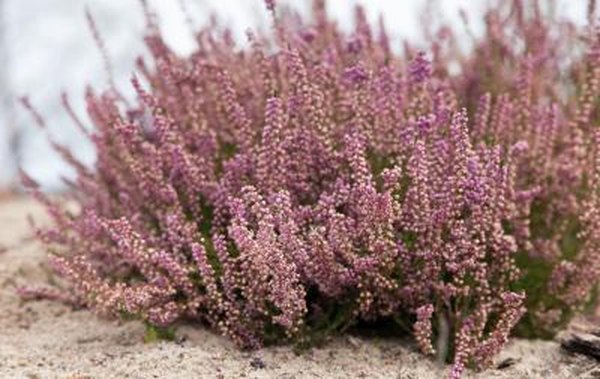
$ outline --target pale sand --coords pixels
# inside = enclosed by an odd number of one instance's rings
[[[198,326],[183,325],[177,329],[178,342],[142,343],[144,329],[139,323],[100,320],[85,310],[74,311],[65,306],[45,301],[22,303],[14,292],[14,285],[30,281],[44,282],[48,276],[40,267],[45,253],[38,243],[27,241],[29,230],[25,215],[31,213],[36,220],[46,220],[39,206],[26,199],[0,201],[0,244],[9,249],[0,255],[0,378],[250,378],[442,378],[447,376],[448,367],[441,367],[417,354],[410,343],[402,340],[359,337],[342,337],[334,339],[323,348],[316,348],[298,357],[289,347],[273,347],[254,352],[240,352],[228,341]],[[503,370],[491,369],[482,373],[469,372],[465,377],[472,378],[600,378],[599,364],[585,358],[570,356],[560,351],[557,342],[536,342],[516,340],[498,357],[497,362],[510,358],[517,359],[517,364]]]

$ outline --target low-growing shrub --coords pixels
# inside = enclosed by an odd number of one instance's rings
[[[347,36],[326,15],[324,2],[316,0],[310,24],[292,12],[275,15],[274,3],[266,4],[273,17],[273,37],[248,34],[248,48],[235,47],[229,32],[212,26],[197,33],[198,50],[188,57],[177,56],[165,45],[151,16],[146,40],[154,63],[137,62],[142,77],[132,79],[139,101],[131,106],[114,89],[102,94],[87,91],[87,107],[95,129],[86,133],[97,148],[97,163],[92,171],[80,164],[60,144],[55,146],[79,173],[66,196],[79,207],[75,212],[42,194],[24,173],[24,182],[47,207],[54,224],[37,232],[50,251],[49,263],[61,279],[58,287],[21,289],[25,296],[54,298],[84,306],[104,315],[138,318],[157,329],[183,319],[203,321],[243,347],[256,348],[264,344],[285,341],[308,343],[320,336],[338,332],[359,321],[394,320],[411,330],[421,351],[453,361],[452,377],[459,377],[466,366],[486,367],[514,330],[525,336],[551,336],[586,304],[595,301],[600,265],[598,250],[600,223],[598,200],[597,115],[600,43],[597,34],[582,43],[588,54],[575,55],[574,80],[560,78],[563,37],[554,35],[543,14],[504,17],[500,5],[487,13],[487,31],[464,56],[456,56],[447,27],[432,43],[433,60],[407,45],[406,56],[395,54],[383,25],[375,32],[360,7],[356,12],[356,28]],[[451,74],[450,66],[458,62],[459,72]],[[26,101],[40,125],[44,123]]]

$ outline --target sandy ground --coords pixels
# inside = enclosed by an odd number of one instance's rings
[[[322,348],[316,348],[302,355],[296,355],[289,347],[273,347],[254,352],[240,352],[228,341],[202,328],[186,325],[178,328],[176,342],[143,343],[143,328],[139,323],[100,320],[85,310],[74,311],[65,306],[44,301],[23,303],[14,292],[14,286],[28,281],[44,282],[46,275],[41,268],[44,252],[37,243],[27,240],[28,230],[26,216],[29,212],[37,220],[45,220],[44,214],[38,206],[27,199],[0,200],[0,245],[4,247],[0,256],[0,378],[62,378],[66,379],[105,378],[376,378],[422,379],[447,377],[448,367],[441,367],[417,354],[411,344],[402,340],[349,336],[334,339]],[[516,364],[504,369],[493,368],[482,373],[468,372],[467,378],[600,378],[600,365],[586,358],[567,355],[560,350],[558,343],[516,340],[497,358],[497,363],[509,358],[516,360]]]

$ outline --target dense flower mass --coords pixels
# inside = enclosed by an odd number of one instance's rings
[[[304,341],[319,333],[332,333],[358,321],[392,319],[409,326],[421,351],[453,361],[452,377],[458,378],[466,366],[487,367],[513,331],[530,336],[550,336],[595,297],[600,272],[599,135],[596,131],[600,85],[600,35],[590,28],[580,31],[516,0],[508,11],[500,5],[486,13],[486,32],[465,55],[457,52],[453,30],[443,26],[423,53],[406,43],[405,55],[396,55],[383,25],[374,31],[361,8],[356,9],[356,29],[347,36],[326,15],[324,1],[315,0],[310,24],[292,12],[280,13],[272,0],[266,4],[273,17],[273,37],[248,34],[249,48],[237,48],[228,32],[212,26],[197,33],[198,50],[188,58],[175,55],[164,43],[151,16],[146,40],[154,62],[138,61],[141,76],[131,79],[140,101],[131,106],[115,90],[86,94],[88,111],[95,128],[87,134],[97,148],[97,163],[92,171],[80,164],[60,144],[55,146],[79,173],[67,195],[79,207],[76,211],[44,196],[24,173],[24,182],[46,206],[55,224],[37,233],[51,251],[49,262],[63,280],[59,288],[23,289],[24,296],[54,298],[91,308],[104,315],[137,317],[154,326],[168,326],[181,319],[202,320],[241,346],[253,348],[281,340]],[[563,46],[580,45],[585,54],[568,55]],[[555,24],[572,33],[556,35]],[[25,101],[42,126],[43,121]]]

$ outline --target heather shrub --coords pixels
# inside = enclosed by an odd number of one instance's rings
[[[595,303],[600,266],[597,244],[598,218],[594,216],[596,204],[595,152],[600,72],[600,34],[592,23],[584,29],[555,15],[550,4],[515,1],[490,9],[485,16],[485,34],[474,42],[474,49],[463,57],[447,42],[456,39],[445,26],[446,40],[434,42],[432,50],[437,52],[440,75],[448,76],[457,97],[463,100],[475,120],[471,133],[474,142],[508,147],[519,141],[527,142],[528,148],[518,161],[516,188],[525,195],[517,200],[518,216],[511,228],[519,247],[516,261],[524,273],[516,287],[527,291],[526,304],[528,311],[516,331],[523,336],[551,337],[569,321],[575,312]],[[461,74],[451,77],[442,71],[450,61],[459,62]],[[594,2],[589,3],[588,18],[594,20]]]
[[[514,327],[523,335],[534,335],[551,333],[594,297],[599,272],[596,144],[600,142],[593,129],[597,96],[597,38],[589,41],[588,54],[581,58],[581,80],[572,81],[580,93],[577,101],[556,86],[555,44],[546,41],[548,51],[538,46],[533,30],[549,37],[551,28],[533,28],[543,17],[496,25],[488,15],[488,31],[461,63],[458,75],[443,69],[455,59],[442,45],[432,46],[433,60],[409,47],[406,57],[393,53],[384,26],[372,30],[361,8],[357,8],[354,32],[346,36],[326,15],[323,1],[315,1],[310,24],[291,11],[276,14],[272,3],[266,4],[273,15],[273,36],[248,34],[249,48],[237,48],[228,31],[212,26],[197,33],[198,50],[189,57],[176,56],[163,41],[151,16],[146,40],[153,62],[138,61],[139,75],[131,80],[138,96],[132,105],[113,89],[104,93],[86,92],[87,107],[95,129],[86,133],[98,150],[94,170],[87,169],[58,144],[57,149],[79,174],[69,185],[69,206],[44,195],[24,173],[24,184],[46,205],[54,224],[36,231],[50,251],[49,263],[61,279],[56,287],[22,288],[24,296],[53,298],[89,308],[102,315],[139,318],[156,330],[186,319],[203,322],[246,348],[284,341],[309,343],[319,336],[338,332],[357,322],[392,319],[412,332],[421,351],[454,362],[452,377],[459,377],[466,366],[485,367],[504,345]],[[539,47],[539,53],[495,49],[503,33]],[[506,70],[483,69],[491,53],[500,65],[506,59]],[[25,100],[40,126],[44,121]]]

